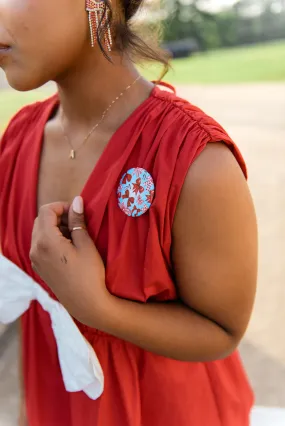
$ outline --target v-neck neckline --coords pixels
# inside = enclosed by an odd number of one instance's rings
[[[128,125],[149,103],[156,95],[159,90],[156,84],[152,89],[149,95],[126,119],[113,134],[104,149],[87,179],[83,187],[80,195],[84,198],[88,198],[89,190],[92,186],[91,183],[94,179],[96,175],[102,173],[106,167],[109,158],[109,154],[116,145],[116,140],[123,136],[125,129]],[[38,215],[38,195],[39,175],[44,142],[46,125],[56,110],[59,106],[59,98],[57,94],[50,98],[50,103],[44,112],[40,120],[40,124],[41,128],[36,139],[36,157],[34,163],[35,167],[33,169],[33,185],[30,185],[33,189],[32,199],[33,203],[33,221]]]

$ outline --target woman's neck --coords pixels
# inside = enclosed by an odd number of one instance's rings
[[[108,62],[101,54],[100,59],[96,61],[90,56],[85,60],[79,62],[73,69],[57,80],[57,84],[61,107],[65,120],[71,130],[74,128],[90,129],[95,123],[101,119],[103,113],[110,104],[131,84],[136,80],[139,74],[132,62],[129,60],[114,56],[113,63]],[[124,115],[128,116],[132,110],[148,97],[152,86],[149,82],[141,79],[117,101],[113,108],[119,121],[124,120]],[[113,116],[111,110],[108,115]],[[115,127],[117,123],[112,123]]]

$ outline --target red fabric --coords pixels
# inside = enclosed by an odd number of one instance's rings
[[[217,123],[195,107],[171,94],[156,87],[149,99],[142,104],[119,129],[110,141],[83,190],[89,231],[106,264],[108,288],[114,295],[143,302],[152,299],[163,301],[176,298],[170,252],[171,242],[171,228],[179,195],[189,166],[209,142],[224,141],[232,150],[245,173],[245,166],[240,154],[227,134]],[[27,409],[30,426],[234,426],[249,426],[248,415],[253,402],[253,397],[237,353],[224,360],[208,363],[184,363],[160,357],[113,337],[79,324],[80,329],[95,349],[105,374],[106,386],[102,397],[94,402],[83,393],[69,394],[64,390],[55,343],[48,316],[36,302],[22,318],[24,369]],[[3,254],[35,279],[28,257],[36,208],[37,178],[44,126],[57,104],[57,97],[25,108],[13,119],[2,141],[0,158],[1,234]],[[127,217],[118,207],[116,191],[122,174],[132,167],[144,167],[153,177],[156,188],[155,199],[148,213],[138,218]],[[44,282],[39,283],[48,291]]]

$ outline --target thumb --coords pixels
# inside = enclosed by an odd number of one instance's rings
[[[86,229],[86,226],[84,214],[84,203],[82,197],[79,196],[75,197],[71,206],[69,210],[68,219],[68,225],[71,235],[72,240],[75,247],[79,249],[84,248],[92,243],[93,244],[91,239]]]

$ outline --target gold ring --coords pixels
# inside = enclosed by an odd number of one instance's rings
[[[76,231],[79,230],[84,230],[87,228],[80,226],[76,227],[73,227],[70,232]]]

